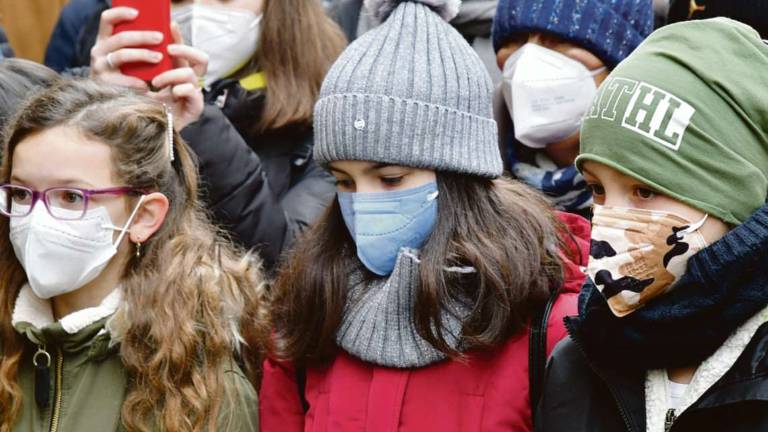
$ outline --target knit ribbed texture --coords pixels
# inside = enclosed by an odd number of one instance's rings
[[[314,157],[323,165],[336,160],[362,160],[497,178],[503,172],[501,156],[498,148],[497,127],[492,117],[492,83],[482,62],[460,34],[425,4],[408,1],[400,4],[382,25],[359,38],[347,48],[330,70],[323,84],[314,117],[315,140]]]
[[[743,271],[726,271],[735,264],[733,257],[739,257],[739,264],[747,269],[761,268],[768,271],[768,206],[763,206],[743,224],[736,227],[720,240],[709,247],[689,263],[689,271],[696,275],[708,284],[736,284],[746,276]]]
[[[418,262],[412,258],[418,255],[418,251],[402,249],[399,255],[394,270],[390,276],[369,283],[361,282],[359,276],[352,279],[343,319],[336,336],[337,344],[348,353],[364,361],[385,367],[406,368],[422,367],[445,359],[446,355],[431,346],[417,333],[414,322],[415,288],[420,284]],[[465,316],[467,311],[456,305],[454,313],[443,313],[443,327],[447,343],[455,349],[459,346],[462,323],[458,316]]]
[[[651,0],[499,0],[493,26],[493,42],[496,52],[514,34],[524,32],[545,32],[553,34],[587,49],[596,55],[611,69],[631,53],[653,30],[654,19]]]

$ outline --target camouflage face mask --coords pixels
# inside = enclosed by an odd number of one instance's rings
[[[708,245],[699,230],[708,217],[694,224],[682,217],[668,212],[618,208],[595,205],[590,255],[587,271],[600,292],[605,296],[613,313],[619,317],[627,315],[643,306],[652,299],[669,291],[685,272],[689,258]]]

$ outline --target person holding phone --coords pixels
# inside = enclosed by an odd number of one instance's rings
[[[245,358],[260,347],[257,329],[258,288],[264,281],[249,256],[243,256],[218,236],[197,203],[197,178],[192,155],[170,123],[168,111],[152,99],[88,81],[65,81],[33,98],[7,130],[6,153],[0,172],[0,335],[0,430],[14,432],[63,431],[94,432],[117,431],[258,431],[256,392],[232,356],[237,352]]]
[[[317,218],[332,198],[334,189],[332,178],[312,160],[313,137],[312,112],[323,77],[346,43],[340,29],[325,13],[317,0],[188,0],[173,2],[173,16],[186,45],[172,44],[167,48],[169,55],[189,63],[155,78],[151,83],[155,88],[173,86],[174,96],[185,96],[187,88],[178,88],[179,82],[189,82],[193,77],[204,86],[207,107],[200,118],[182,132],[199,158],[206,199],[218,222],[224,226],[238,243],[259,250],[268,268],[274,268],[282,251],[288,247],[294,238]],[[158,63],[157,53],[140,47],[158,43],[159,34],[147,31],[112,35],[114,26],[137,18],[136,10],[114,8],[102,13],[100,35],[92,51],[91,73],[94,78],[147,91],[147,84],[121,73],[119,68],[127,62]]]

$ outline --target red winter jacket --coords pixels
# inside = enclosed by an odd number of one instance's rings
[[[529,395],[528,355],[529,333],[524,331],[493,351],[470,353],[468,362],[446,361],[416,369],[395,369],[376,366],[353,357],[341,350],[334,360],[325,368],[307,370],[305,397],[310,407],[305,416],[299,397],[295,371],[290,365],[269,360],[265,362],[260,397],[261,432],[279,432],[320,431],[415,432],[532,431]],[[562,317],[575,314],[578,293],[585,278],[578,264],[568,260],[565,265],[565,283],[551,313],[547,329],[548,354],[566,334]],[[574,237],[565,239],[581,254],[581,264],[585,266],[589,248],[589,223],[581,217],[568,214],[559,214],[560,219],[568,226]]]

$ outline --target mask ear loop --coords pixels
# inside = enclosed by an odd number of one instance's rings
[[[470,274],[478,272],[475,268],[470,266],[453,266],[449,267],[443,267],[443,270],[450,273]],[[402,252],[404,256],[412,260],[417,264],[421,264],[421,259],[413,253],[406,250]]]
[[[598,68],[590,71],[590,75],[593,77],[601,73],[606,70],[607,70],[607,67],[605,66]]]
[[[682,240],[683,236],[694,232],[701,228],[707,220],[709,215],[705,213],[705,216],[699,221],[691,225],[687,228],[678,232],[676,235],[677,235],[678,240]]]
[[[142,195],[139,200],[126,223],[123,227],[118,230],[122,232],[121,233],[118,238],[114,245],[117,247],[122,241],[125,235],[129,230],[128,228],[132,223],[146,196],[147,195]]]

